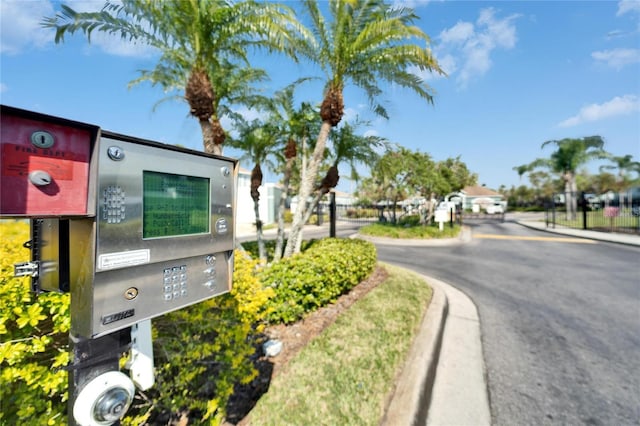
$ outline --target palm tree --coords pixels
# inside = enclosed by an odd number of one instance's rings
[[[263,181],[262,165],[273,166],[269,158],[274,152],[276,148],[276,137],[277,133],[274,129],[260,121],[256,120],[249,122],[243,120],[236,123],[236,129],[238,132],[238,138],[230,140],[230,145],[245,150],[245,155],[241,158],[251,160],[254,164],[250,179],[250,192],[254,205],[254,209],[259,258],[263,263],[267,263],[267,257],[263,235],[263,225],[260,218],[259,207],[259,202],[260,196],[259,189]]]
[[[218,109],[222,98],[226,95],[230,98],[229,88],[225,87],[224,73],[230,64],[239,64],[246,69],[248,65],[247,50],[251,47],[262,47],[291,54],[290,41],[294,34],[304,34],[306,30],[298,22],[291,9],[277,4],[250,0],[236,3],[228,0],[116,0],[107,1],[100,12],[77,12],[63,4],[59,13],[42,21],[42,26],[56,29],[55,42],[63,42],[66,34],[73,34],[77,31],[84,33],[90,42],[93,31],[116,35],[132,42],[144,43],[159,50],[162,55],[153,71],[143,71],[142,77],[134,82],[148,80],[161,85],[166,89],[184,89],[184,97],[190,108],[190,114],[198,120],[202,131],[205,152],[221,154],[226,135],[222,127]]]
[[[581,138],[567,138],[560,140],[550,140],[543,143],[541,149],[549,145],[554,145],[558,148],[553,152],[549,158],[540,158],[535,160],[529,164],[514,167],[521,177],[524,173],[530,172],[540,167],[549,169],[553,172],[559,174],[564,183],[565,201],[567,213],[567,220],[575,220],[577,216],[577,196],[576,173],[579,167],[594,159],[603,159],[609,157],[604,148],[604,140],[599,136],[592,136]]]
[[[322,123],[315,147],[304,176],[299,193],[299,203],[295,213],[291,231],[284,256],[291,255],[301,238],[306,202],[312,191],[330,132],[342,120],[344,109],[343,91],[346,84],[353,84],[366,92],[373,111],[380,116],[388,118],[386,110],[376,100],[384,92],[378,85],[384,81],[412,90],[429,103],[433,102],[432,90],[421,78],[410,72],[410,67],[416,67],[422,71],[443,73],[427,46],[429,38],[422,30],[411,24],[418,18],[410,8],[392,7],[381,0],[330,0],[327,4],[331,21],[327,22],[320,11],[316,0],[304,0],[304,8],[309,16],[314,38],[301,40],[297,45],[300,54],[319,66],[325,74],[324,97],[321,106]],[[413,39],[425,45],[412,44]]]
[[[353,125],[346,122],[336,130],[335,136],[331,138],[332,146],[332,154],[333,160],[325,176],[316,188],[316,192],[314,197],[306,211],[303,223],[307,223],[317,205],[324,195],[337,186],[339,178],[338,164],[345,162],[350,166],[350,178],[357,181],[359,177],[356,167],[358,163],[365,164],[373,164],[378,160],[379,156],[378,152],[387,148],[388,142],[383,138],[375,135],[363,136],[355,134],[356,128],[363,123],[357,122]],[[298,246],[302,243],[298,238]]]
[[[604,165],[600,167],[600,171],[607,170],[618,170],[617,189],[621,190],[628,186],[633,180],[629,175],[632,173],[637,173],[640,179],[640,162],[634,161],[632,155],[626,155],[624,156],[612,156],[608,158],[614,164],[608,165]]]
[[[310,134],[316,127],[318,112],[310,103],[302,103],[298,109],[292,109],[293,101],[292,96],[283,102],[289,102],[283,110],[285,115],[281,117],[283,126],[283,134],[286,135],[286,146],[284,152],[284,166],[283,191],[280,200],[278,211],[278,228],[276,244],[276,252],[274,256],[274,260],[278,260],[282,257],[284,246],[284,215],[286,208],[286,201],[290,193],[291,182],[296,161],[300,156],[304,163],[306,152],[306,148]],[[298,155],[299,145],[303,151]]]

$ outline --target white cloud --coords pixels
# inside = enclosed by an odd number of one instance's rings
[[[343,120],[341,121],[352,123],[350,122],[355,122],[359,116],[359,114],[358,110],[351,108],[348,107],[344,109]]]
[[[621,0],[618,4],[618,10],[616,15],[619,16],[629,12],[635,12],[640,13],[640,1],[636,0]]]
[[[8,90],[8,88],[4,83],[0,83],[0,93],[3,93]]]
[[[157,52],[156,49],[148,45],[123,39],[118,36],[104,33],[94,32],[91,36],[91,45],[100,47],[99,48],[103,51],[108,54],[116,56],[133,57],[143,57],[150,56]]]
[[[496,10],[492,8],[486,8],[481,10],[478,18],[475,23],[460,21],[450,28],[443,30],[438,37],[438,43],[435,49],[436,56],[440,61],[442,67],[450,76],[459,70],[456,82],[460,88],[465,88],[470,81],[485,74],[493,65],[491,58],[492,53],[497,49],[502,49],[506,50],[514,48],[517,42],[516,29],[514,21],[521,15],[513,15],[503,18],[496,17]]]
[[[558,124],[559,127],[572,127],[587,122],[599,121],[603,119],[617,116],[626,115],[636,112],[640,112],[640,98],[636,95],[619,96],[601,104],[592,104],[581,108],[578,114]]]
[[[460,44],[465,42],[469,39],[474,36],[474,25],[469,22],[458,22],[457,24],[450,28],[442,31],[439,36],[440,41],[445,44]]]
[[[17,54],[33,46],[40,48],[53,41],[53,34],[52,30],[43,29],[39,24],[43,17],[52,15],[54,10],[50,2],[45,0],[28,2],[13,0],[2,0],[0,3],[0,53]]]
[[[397,9],[398,8],[404,7],[409,8],[415,8],[421,6],[426,5],[432,1],[430,0],[394,0],[392,7]]]
[[[591,56],[597,61],[605,62],[608,66],[618,70],[629,64],[640,62],[640,49],[621,48],[617,48],[612,50],[598,51],[592,53]]]

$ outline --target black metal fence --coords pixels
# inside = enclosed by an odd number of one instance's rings
[[[552,200],[548,200],[545,209],[545,219],[547,228],[559,226],[579,229],[609,232],[631,233],[640,234],[640,192],[638,188],[618,193],[609,193],[599,196],[580,193],[555,194]]]

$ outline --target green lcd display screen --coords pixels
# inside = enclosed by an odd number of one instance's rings
[[[207,178],[147,171],[143,171],[143,238],[156,238],[208,233],[210,225],[210,200],[209,179]]]

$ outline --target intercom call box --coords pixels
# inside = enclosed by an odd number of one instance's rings
[[[229,291],[232,283],[237,167],[236,160],[109,132],[72,122],[28,114],[30,120],[23,120],[20,110],[10,110],[16,116],[6,120],[3,106],[2,217],[32,217],[32,257],[38,267],[33,279],[41,290],[71,291],[71,333],[86,338],[98,337]],[[14,202],[5,185],[5,173],[12,173],[14,160],[7,160],[10,171],[5,172],[4,149],[13,150],[17,146],[28,146],[34,133],[41,132],[43,127],[54,136],[55,144],[66,147],[82,133],[85,158],[74,152],[74,159],[84,161],[86,172],[67,175],[49,173],[61,189],[57,194],[38,194],[37,209],[31,209],[29,174],[45,166],[30,157],[20,173],[21,183],[12,191],[19,200],[26,199],[30,203]],[[63,212],[54,207],[62,196],[83,199],[79,207]],[[48,170],[56,170],[56,157],[50,157]],[[64,191],[60,176],[67,176],[71,181]],[[69,167],[66,159],[59,158],[60,168]],[[37,167],[31,167],[31,161],[36,161]]]

